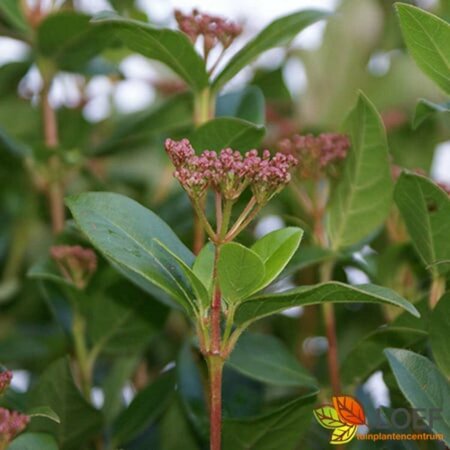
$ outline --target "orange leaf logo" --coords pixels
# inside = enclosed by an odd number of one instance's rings
[[[350,396],[333,396],[332,399],[334,407],[338,413],[340,420],[346,424],[351,425],[361,425],[365,424],[365,415],[362,407],[357,400]]]
[[[325,428],[333,430],[331,437],[330,443],[335,445],[348,443],[353,439],[357,431],[357,426],[365,424],[366,421],[364,411],[360,403],[354,398],[350,396],[332,396],[333,405],[327,405],[314,409],[313,413],[318,422]]]

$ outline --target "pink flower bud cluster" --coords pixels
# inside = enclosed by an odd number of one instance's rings
[[[165,145],[166,150],[176,169],[174,175],[190,196],[195,199],[201,198],[209,187],[221,193],[226,200],[236,200],[249,185],[252,190],[257,202],[261,204],[267,201],[290,181],[290,171],[297,163],[296,158],[290,155],[279,153],[271,157],[269,150],[264,150],[261,157],[256,150],[251,150],[244,155],[229,148],[221,150],[218,154],[214,151],[205,150],[201,155],[197,156],[189,141],[185,139],[178,141],[167,139]]]
[[[30,419],[29,416],[20,413],[15,411],[10,411],[4,408],[0,408],[0,447],[3,443],[3,446],[9,443],[19,434],[25,429],[28,424]]]
[[[295,135],[291,138],[282,139],[279,144],[279,149],[284,153],[295,155],[299,161],[299,177],[303,179],[317,179],[323,176],[331,174],[334,165],[346,158],[350,144],[349,138],[345,135],[334,133],[323,133],[316,137],[312,135]]]
[[[9,386],[13,376],[11,371],[7,370],[0,373],[0,394],[2,394]]]
[[[80,246],[59,245],[51,247],[50,254],[53,259],[57,264],[61,272],[65,279],[79,289],[84,289],[86,286],[89,280],[97,268],[97,257],[94,251],[88,248],[84,248]]]
[[[205,57],[209,51],[219,43],[225,49],[229,47],[236,37],[242,33],[242,27],[234,22],[225,19],[221,17],[200,13],[197,9],[193,9],[192,14],[184,14],[176,9],[174,14],[180,30],[187,34],[194,44],[201,35],[204,39]]]

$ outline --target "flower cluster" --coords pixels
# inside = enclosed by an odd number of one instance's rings
[[[0,408],[0,448],[4,448],[19,434],[25,429],[30,420],[29,416],[20,413],[15,411],[10,411],[4,408]]]
[[[258,204],[263,204],[282,189],[291,179],[290,171],[297,163],[296,158],[289,154],[278,153],[271,157],[269,150],[263,150],[261,157],[256,150],[251,150],[243,155],[239,152],[228,148],[218,152],[206,150],[198,156],[188,140],[175,141],[167,139],[165,145],[166,150],[176,169],[174,175],[192,199],[201,199],[210,187],[221,194],[227,200],[236,200],[249,185]]]
[[[58,266],[65,279],[79,289],[84,289],[86,286],[89,280],[97,268],[97,258],[95,253],[93,250],[79,246],[60,245],[51,247],[50,252],[51,256]]]
[[[200,36],[203,37],[204,45],[205,59],[212,48],[220,43],[224,49],[228,48],[232,43],[236,37],[242,33],[242,27],[234,22],[225,19],[221,17],[200,13],[197,9],[193,9],[192,14],[183,14],[180,10],[175,10],[175,18],[181,31],[188,35],[188,36],[194,44]]]
[[[9,386],[12,379],[12,372],[7,370],[0,372],[0,394],[2,394]]]
[[[299,177],[302,179],[318,179],[326,175],[334,175],[334,165],[346,158],[350,144],[349,138],[345,135],[334,133],[324,133],[317,136],[309,135],[295,135],[291,138],[282,139],[279,144],[279,149],[284,153],[294,155],[299,161]]]

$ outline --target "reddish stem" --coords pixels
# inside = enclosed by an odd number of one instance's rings
[[[210,450],[221,450],[221,435],[222,413],[222,383],[223,361],[221,357],[213,355],[208,358],[208,362],[210,383]]]
[[[341,388],[339,367],[336,329],[334,307],[332,303],[323,304],[323,309],[326,332],[328,343],[328,349],[327,356],[330,381],[333,393],[336,396],[341,393]]]
[[[59,156],[55,154],[49,160],[50,177],[47,195],[49,199],[52,225],[52,231],[56,234],[62,231],[64,227],[65,218],[64,199],[64,189],[59,179],[61,170]],[[57,120],[55,112],[49,101],[49,92],[51,83],[46,82],[42,94],[42,108],[45,144],[50,149],[56,149],[59,145],[59,138]]]

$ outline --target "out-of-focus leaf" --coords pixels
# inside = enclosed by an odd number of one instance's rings
[[[225,420],[223,424],[223,446],[224,450],[270,450],[281,448],[288,450],[293,450],[298,442],[300,436],[308,426],[312,416],[314,395],[308,395],[292,401],[268,413],[258,417],[236,420]]]
[[[450,263],[439,264],[440,261],[450,261],[450,241],[448,237],[450,233],[450,198],[445,191],[440,188],[430,180],[422,176],[404,172],[400,177],[395,188],[395,200],[411,237],[414,246],[426,266],[435,274],[444,273],[450,269]]]
[[[29,146],[23,143],[16,140],[7,134],[4,130],[0,129],[0,151],[5,151],[12,155],[16,157],[23,158],[31,155],[32,151]]]
[[[254,38],[243,47],[228,63],[213,81],[213,88],[217,91],[227,82],[262,53],[272,48],[286,44],[305,28],[314,23],[327,17],[329,13],[323,11],[310,9],[297,12],[277,19],[270,24],[265,28]]]
[[[414,315],[418,316],[419,314],[413,304],[412,304],[391,290],[377,285],[368,284],[352,286],[339,282],[328,282],[310,286],[304,286],[296,288],[276,294],[267,294],[253,297],[241,303],[236,312],[235,320],[238,325],[246,325],[261,318],[265,317],[295,306],[303,306],[328,302],[333,303],[377,303],[394,305],[402,308]]]
[[[448,116],[450,112],[450,102],[442,103],[440,104],[429,101],[425,99],[420,99],[416,107],[413,120],[412,125],[414,129],[418,128],[420,125],[432,115],[436,113],[446,114]]]
[[[346,128],[351,138],[351,148],[345,161],[342,176],[333,192],[328,210],[327,230],[334,249],[344,248],[357,243],[366,237],[382,224],[388,214],[392,198],[392,183],[385,131],[380,117],[374,106],[361,92],[357,102],[346,123]]]
[[[232,304],[237,303],[248,297],[259,289],[265,277],[265,270],[264,263],[257,253],[240,244],[231,242],[223,245],[221,247],[217,264],[218,276],[219,283],[222,294],[226,301]]]
[[[318,264],[331,259],[336,256],[335,252],[328,249],[323,248],[310,245],[302,245],[299,251],[296,252],[280,276],[283,277],[294,274],[294,273],[307,267]]]
[[[376,330],[357,342],[353,349],[346,355],[341,367],[341,376],[344,384],[358,383],[364,381],[370,374],[379,369],[381,365],[386,362],[382,351],[387,347],[394,345],[398,348],[410,348],[420,343],[425,341],[428,335],[425,331],[418,330],[411,328],[392,326],[387,327],[382,327]]]
[[[450,356],[448,334],[450,327],[450,293],[446,293],[441,298],[431,313],[430,328],[430,342],[434,358],[438,366],[444,373],[448,377],[450,377]]]
[[[240,337],[240,338],[229,359],[226,364],[245,375],[265,383],[281,386],[293,386],[306,388],[310,390],[316,391],[315,382],[314,378],[303,368],[297,360],[278,339],[269,335],[246,333]]]
[[[443,435],[445,444],[450,446],[450,384],[446,378],[441,374],[431,361],[424,357],[408,350],[389,348],[384,351],[401,391],[412,406],[417,409],[417,413],[430,427],[435,433]],[[434,409],[439,409],[440,415],[439,420],[435,419],[433,423],[429,423],[429,415],[425,412]]]
[[[261,70],[256,73],[252,81],[252,85],[256,85],[260,89],[261,89],[266,99],[278,103],[290,103],[292,99],[290,92],[284,80],[282,67],[272,70]]]
[[[27,432],[17,437],[8,447],[8,450],[60,450],[55,439],[51,434],[43,433],[37,433]]]
[[[151,141],[151,138],[159,133],[166,134],[180,129],[189,128],[192,124],[192,115],[193,101],[191,93],[183,93],[170,98],[163,103],[149,110],[122,117],[117,122],[113,124],[113,130],[107,140],[106,140],[90,151],[95,154],[104,154],[122,150],[128,151],[140,145],[144,145]]]
[[[199,127],[191,134],[190,141],[192,145],[198,152],[206,149],[219,151],[218,150],[230,147],[230,148],[243,151],[259,147],[265,132],[264,127],[239,119],[227,117],[221,117],[209,121]]]
[[[396,6],[404,38],[411,55],[419,67],[432,79],[448,94],[450,94],[450,24],[430,13],[414,6],[402,3],[398,3]]]
[[[100,431],[102,418],[100,412],[91,406],[82,396],[75,384],[70,369],[68,359],[63,358],[51,364],[41,376],[31,395],[32,405],[48,405],[60,418],[61,424],[53,423],[47,420],[41,419],[42,424],[36,425],[39,419],[35,419],[33,426],[41,431],[51,432],[57,439],[59,444],[66,450],[79,450],[91,438]]]
[[[264,125],[265,121],[265,105],[264,96],[259,88],[255,86],[248,86],[241,90],[227,93],[222,95],[217,98],[216,111],[216,117],[234,117],[248,121],[258,125]]]
[[[0,3],[0,16],[2,16],[15,28],[21,31],[27,31],[28,27],[22,14],[20,2],[16,0],[2,0]]]
[[[165,64],[182,78],[195,90],[200,91],[208,86],[208,77],[204,62],[197,52],[187,36],[181,32],[165,28],[154,28],[143,22],[126,19],[109,12],[103,13],[96,18],[95,23],[99,25],[109,24],[110,31],[116,33],[123,43],[132,50],[141,54],[151,59],[157,60]]]
[[[121,413],[115,422],[113,433],[113,440],[117,445],[129,442],[147,427],[164,412],[171,400],[174,392],[175,375],[174,371],[169,371],[161,376],[158,380],[148,386],[138,393],[126,410]]]
[[[50,407],[46,406],[42,406],[40,407],[35,407],[27,411],[27,415],[32,418],[35,417],[44,417],[57,423],[61,423],[61,421],[59,417]]]
[[[193,314],[195,309],[193,301],[195,297],[188,282],[175,259],[162,250],[155,240],[156,238],[191,267],[195,258],[163,220],[151,211],[132,200],[121,195],[110,193],[86,193],[71,197],[66,201],[79,227],[88,237],[98,250],[127,276],[141,287],[149,285],[150,291],[156,286],[172,296],[188,313]]]
[[[95,26],[90,22],[91,16],[71,11],[62,11],[48,15],[40,24],[37,30],[37,47],[42,56],[51,60],[60,68],[64,70],[75,71],[81,70],[86,63],[110,45],[111,39],[111,33],[106,25]]]
[[[5,64],[0,67],[0,96],[3,98],[9,95],[15,94],[17,90],[20,81],[27,73],[31,66],[31,63],[28,59],[27,61],[13,62]]]

